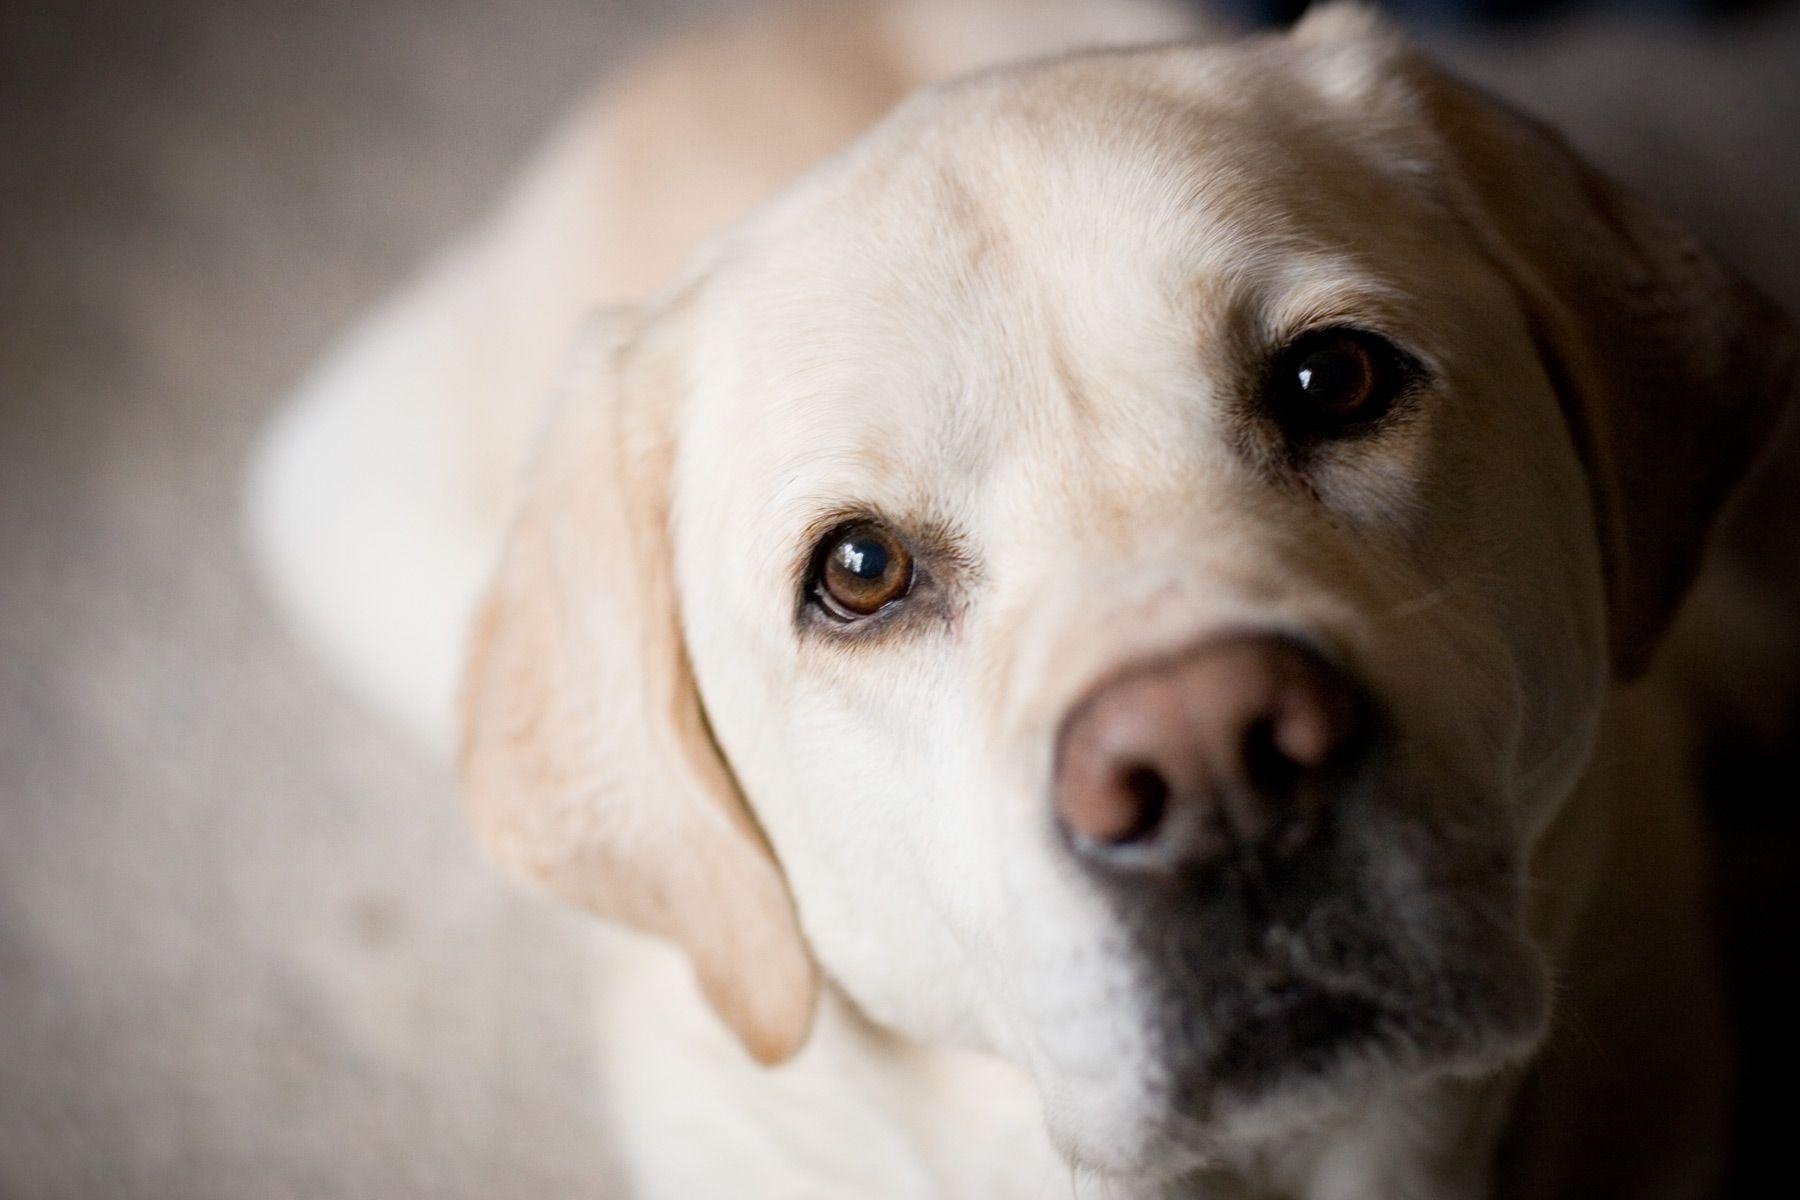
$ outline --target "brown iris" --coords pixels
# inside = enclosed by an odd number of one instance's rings
[[[862,522],[839,529],[827,537],[815,574],[815,591],[823,608],[844,620],[872,615],[907,594],[913,579],[913,561],[904,543],[887,528],[872,522]]]
[[[1301,336],[1278,356],[1269,384],[1271,410],[1291,436],[1314,439],[1349,434],[1380,419],[1409,380],[1409,359],[1378,335],[1352,329],[1328,329]]]

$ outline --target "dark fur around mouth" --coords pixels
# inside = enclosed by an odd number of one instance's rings
[[[1179,1124],[1206,1123],[1286,1098],[1328,1099],[1346,1089],[1395,1082],[1437,1069],[1465,1069],[1509,1057],[1538,1034],[1547,1014],[1548,988],[1543,965],[1522,931],[1518,885],[1503,827],[1470,837],[1479,823],[1461,822],[1462,838],[1448,836],[1444,825],[1377,808],[1344,811],[1333,843],[1257,896],[1226,880],[1191,880],[1155,894],[1114,895],[1122,919],[1132,933],[1159,1034],[1171,1118]]]
[[[1266,1077],[1280,1070],[1297,1070],[1311,1074],[1325,1069],[1346,1044],[1364,1041],[1377,1032],[1387,1015],[1382,1006],[1366,997],[1348,994],[1336,994],[1307,983],[1287,983],[1249,1003],[1245,1015],[1221,1034],[1206,1072],[1216,1081],[1248,1081]]]

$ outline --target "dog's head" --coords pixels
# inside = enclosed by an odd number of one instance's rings
[[[478,824],[502,857],[563,895],[681,942],[715,1008],[760,1058],[778,1060],[804,1041],[821,975],[879,1022],[915,1037],[987,1047],[1029,1068],[1069,1154],[1117,1172],[1174,1172],[1220,1138],[1275,1128],[1389,1082],[1492,1069],[1530,1049],[1546,1023],[1548,973],[1523,904],[1533,844],[1581,772],[1609,679],[1639,671],[1695,568],[1708,522],[1774,420],[1794,357],[1782,320],[1682,234],[1578,162],[1552,134],[1440,75],[1378,29],[1338,10],[1281,39],[1086,55],[980,77],[928,93],[714,248],[701,268],[654,307],[605,320],[554,417],[476,634],[467,688],[463,773]]]

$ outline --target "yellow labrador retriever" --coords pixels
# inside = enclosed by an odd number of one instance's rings
[[[671,51],[584,112],[542,158],[496,225],[365,327],[277,426],[254,485],[259,544],[292,606],[368,689],[428,733],[449,729],[445,711],[466,636],[458,762],[477,830],[503,864],[650,938],[620,935],[606,965],[600,1032],[631,1194],[650,1196],[1266,1197],[1703,1196],[1718,1183],[1729,1067],[1702,905],[1684,720],[1654,653],[1698,567],[1709,524],[1766,437],[1791,387],[1794,330],[1691,239],[1577,160],[1554,134],[1444,76],[1358,9],[1327,8],[1285,36],[1093,50],[975,74],[922,92],[708,245],[651,298],[592,317],[556,387],[560,352],[584,309],[649,293],[693,245],[929,78],[1032,53],[1179,33],[1161,8],[995,3],[814,11]],[[515,454],[542,427],[515,486]]]

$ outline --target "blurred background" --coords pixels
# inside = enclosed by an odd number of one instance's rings
[[[501,883],[472,850],[444,766],[358,708],[292,638],[259,591],[240,534],[243,465],[261,423],[337,334],[485,211],[542,132],[598,77],[666,30],[742,4],[519,0],[182,0],[83,4],[12,2],[0,9],[0,1197],[510,1197],[609,1194],[584,1027],[586,922]],[[1396,10],[1453,66],[1563,126],[1589,156],[1645,191],[1720,248],[1792,311],[1800,311],[1800,5],[1410,3]],[[1753,924],[1738,989],[1792,995],[1791,943],[1793,818],[1778,798],[1721,820],[1721,839],[1746,853],[1724,900]],[[1236,0],[1214,6],[1245,21],[1291,19],[1301,2]],[[1784,1034],[1752,1055],[1791,1067],[1793,1034]],[[1748,536],[1793,539],[1792,522]]]

